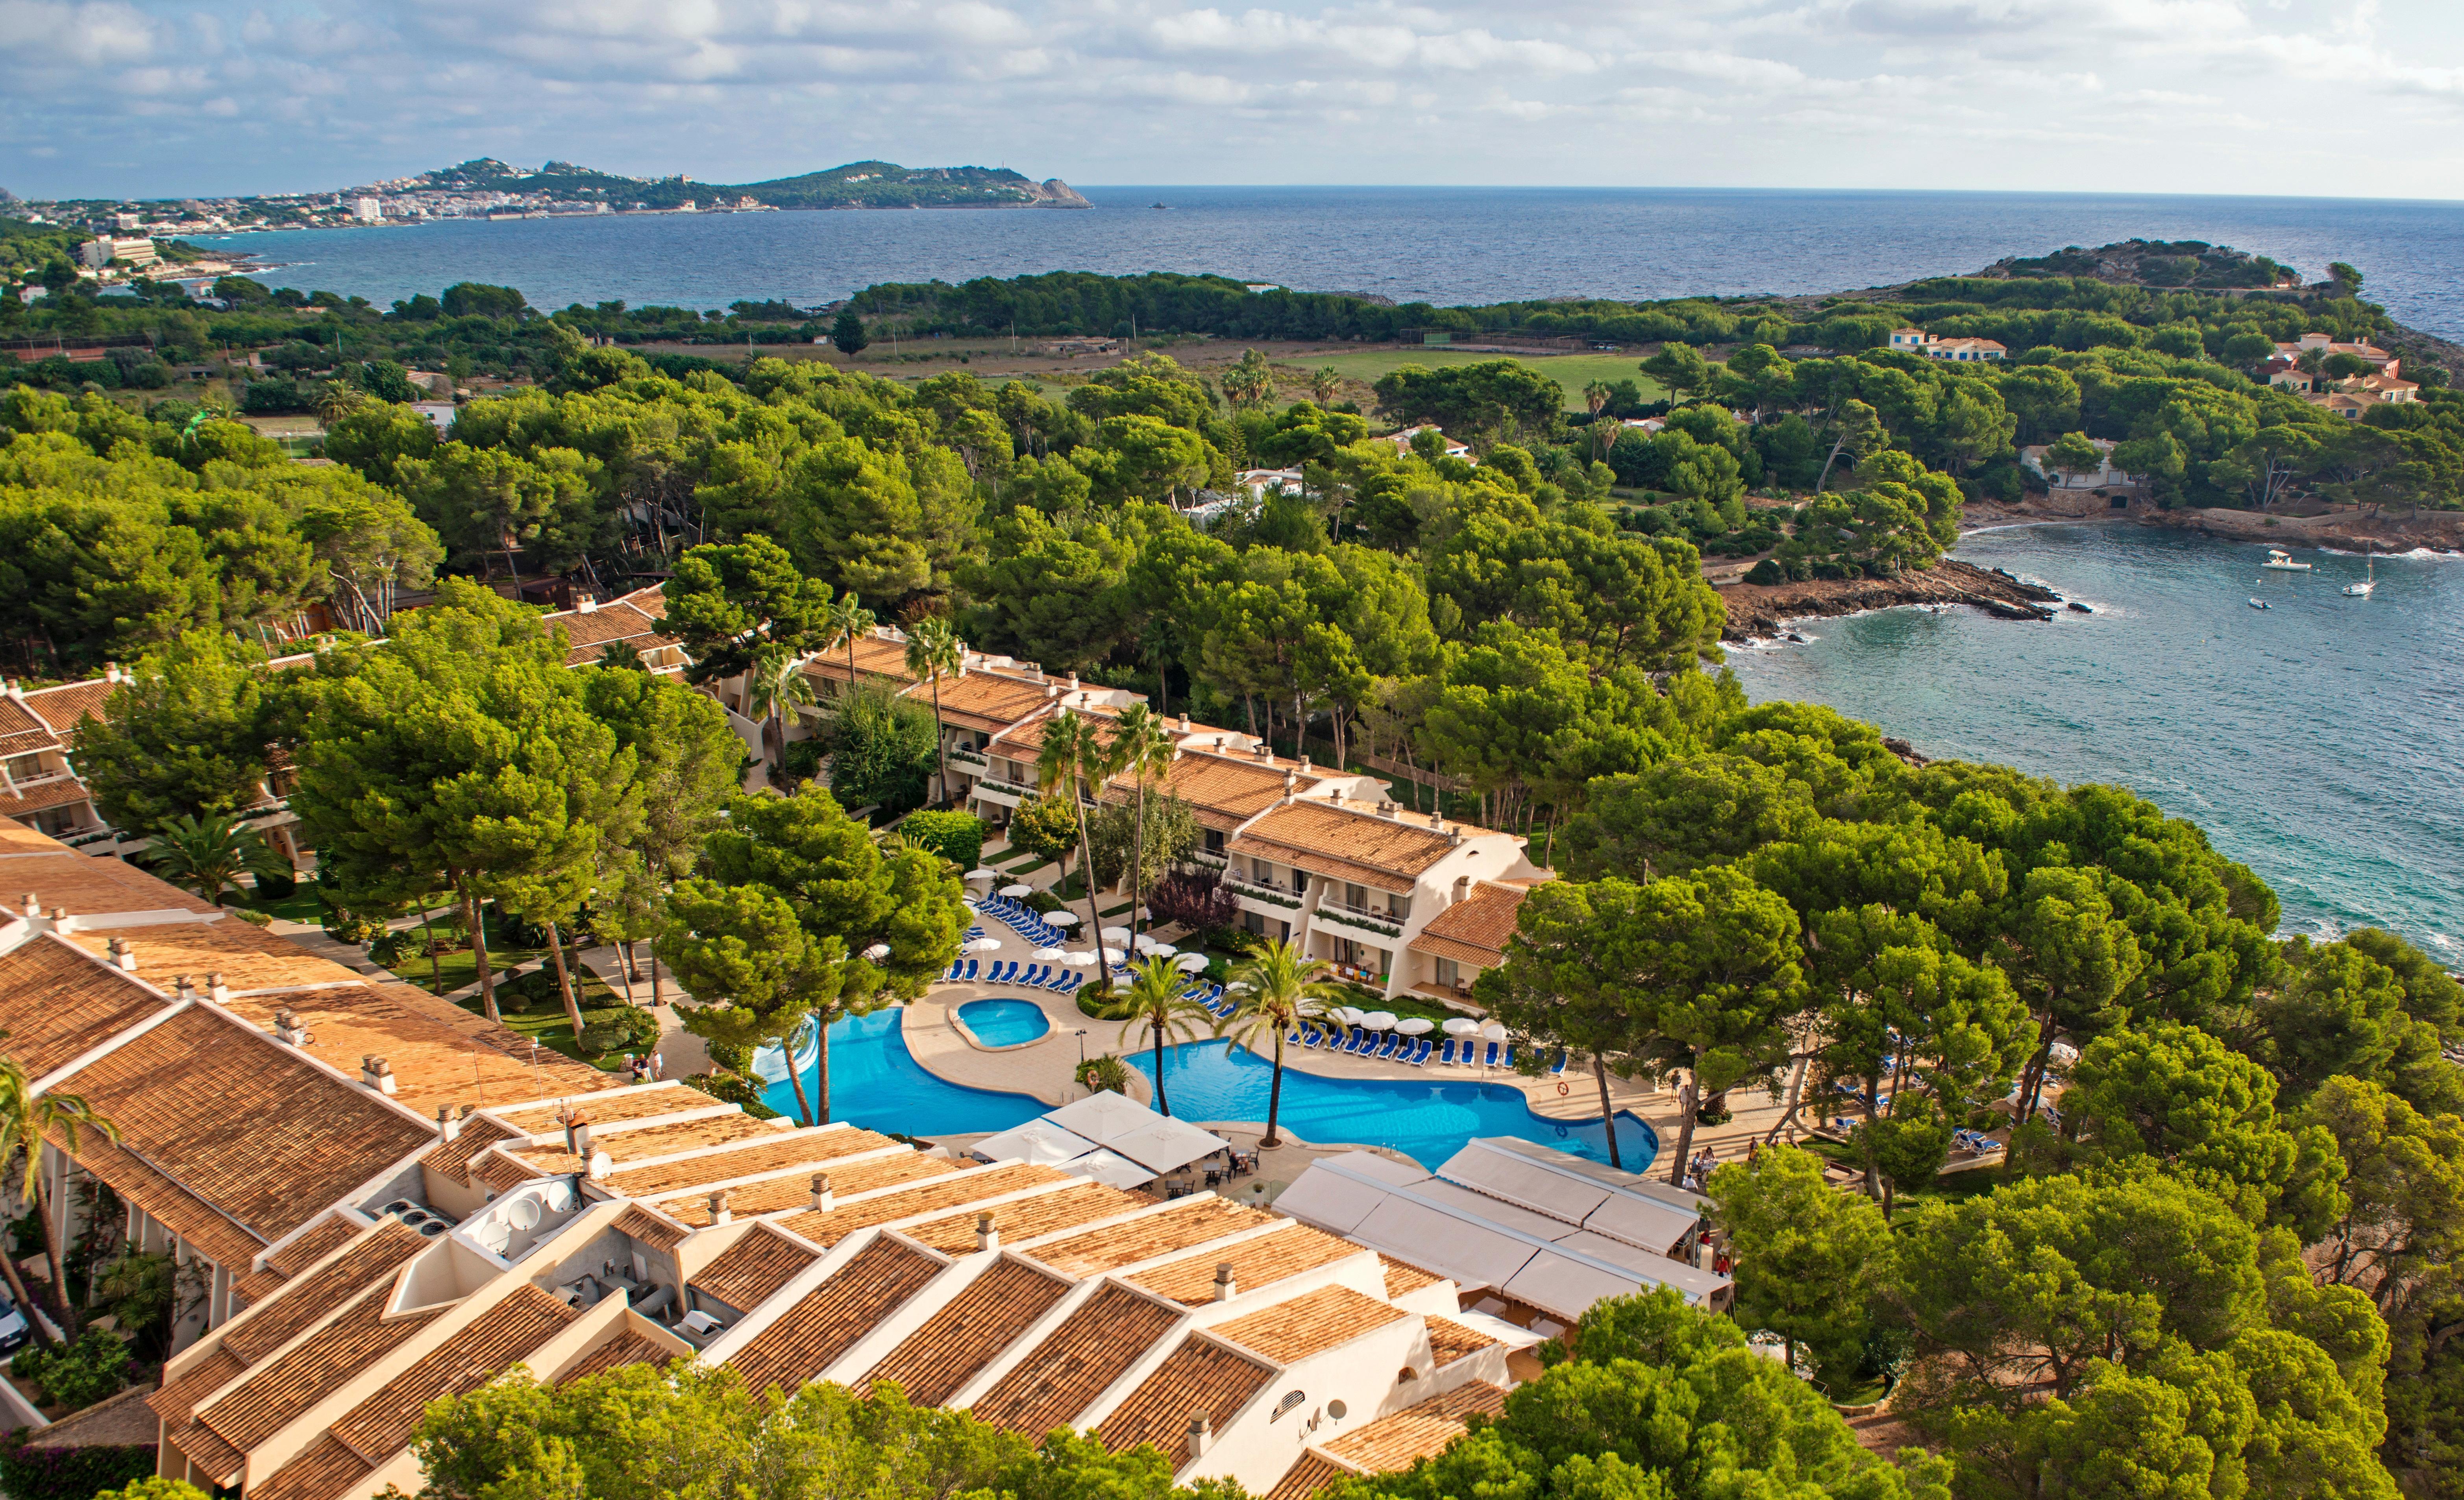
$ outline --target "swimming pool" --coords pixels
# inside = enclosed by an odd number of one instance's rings
[[[1030,1001],[1016,999],[982,999],[965,1003],[957,1009],[956,1014],[982,1045],[995,1048],[1024,1044],[1045,1036],[1052,1027],[1044,1010]]]
[[[1560,1122],[1533,1114],[1520,1089],[1463,1077],[1432,1076],[1424,1079],[1342,1079],[1320,1076],[1287,1065],[1285,1071],[1278,1126],[1313,1143],[1359,1142],[1397,1149],[1426,1166],[1438,1166],[1474,1137],[1511,1136],[1607,1163],[1607,1130],[1597,1119]],[[1265,1120],[1272,1073],[1270,1061],[1222,1041],[1177,1045],[1166,1054],[1164,1086],[1175,1116],[1191,1120]],[[1650,1124],[1629,1112],[1618,1112],[1617,1141],[1624,1170],[1645,1172],[1660,1147]],[[1139,1051],[1126,1058],[1153,1078],[1152,1054]]]
[[[1598,1120],[1558,1122],[1532,1114],[1518,1089],[1460,1076],[1389,1080],[1328,1078],[1287,1067],[1279,1120],[1281,1127],[1311,1142],[1376,1144],[1396,1149],[1433,1168],[1475,1137],[1510,1135],[1596,1161],[1607,1161],[1606,1131]],[[831,1029],[832,1118],[888,1133],[933,1137],[1003,1131],[1043,1115],[1049,1107],[1030,1096],[972,1088],[944,1080],[916,1064],[904,1040],[899,1007],[837,1022]],[[1165,1082],[1177,1117],[1192,1120],[1265,1120],[1271,1065],[1217,1040],[1168,1049]],[[1620,1111],[1617,1135],[1625,1170],[1645,1172],[1660,1147],[1648,1122]],[[798,1107],[776,1047],[764,1047],[754,1057],[768,1104],[793,1120]],[[1152,1078],[1152,1054],[1137,1051],[1126,1058]],[[808,1049],[801,1059],[809,1086],[818,1062]]]

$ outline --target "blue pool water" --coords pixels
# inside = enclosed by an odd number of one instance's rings
[[[1311,1143],[1363,1143],[1397,1149],[1426,1166],[1440,1165],[1473,1137],[1507,1136],[1529,1140],[1595,1161],[1608,1161],[1606,1129],[1598,1120],[1559,1122],[1532,1114],[1519,1089],[1463,1076],[1404,1080],[1327,1078],[1287,1066],[1277,1124]],[[1225,1042],[1206,1042],[1168,1049],[1163,1084],[1175,1116],[1191,1120],[1265,1120],[1272,1073],[1270,1061]],[[1628,1171],[1646,1171],[1660,1145],[1654,1130],[1639,1118],[1621,1111],[1617,1120],[1621,1164]],[[1141,1051],[1127,1058],[1153,1078],[1153,1056]]]
[[[1287,1067],[1279,1120],[1281,1128],[1310,1142],[1374,1144],[1398,1150],[1429,1167],[1440,1164],[1474,1137],[1509,1135],[1606,1163],[1606,1131],[1597,1120],[1561,1123],[1533,1115],[1517,1089],[1461,1076],[1400,1080],[1326,1078]],[[894,1007],[839,1022],[830,1029],[832,1119],[885,1132],[930,1137],[1003,1131],[1040,1116],[1047,1107],[1029,1096],[971,1088],[943,1080],[915,1063],[903,1038],[901,1011]],[[1167,1050],[1165,1083],[1176,1116],[1189,1120],[1265,1120],[1271,1065],[1221,1041],[1182,1045]],[[1617,1140],[1625,1170],[1646,1171],[1660,1145],[1651,1125],[1629,1112],[1617,1116]],[[791,1119],[798,1108],[775,1047],[756,1053],[755,1071],[770,1080],[764,1099]],[[1127,1058],[1152,1077],[1152,1055],[1140,1052]],[[801,1059],[810,1088],[818,1061],[808,1050]]]
[[[982,1044],[991,1048],[1023,1044],[1043,1037],[1051,1028],[1046,1012],[1031,1002],[1014,999],[986,999],[969,1002],[957,1008],[957,1014]]]

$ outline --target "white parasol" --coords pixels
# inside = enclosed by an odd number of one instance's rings
[[[1366,1029],[1375,1031],[1384,1031],[1394,1029],[1397,1024],[1397,1017],[1394,1013],[1380,1011],[1368,1013],[1360,1019],[1360,1024]]]
[[[991,880],[998,878],[999,872],[989,867],[979,867],[966,873],[964,878],[971,880]]]
[[[1043,919],[1047,924],[1059,927],[1066,927],[1077,924],[1081,919],[1074,913],[1064,911],[1055,911],[1044,914]]]
[[[1046,946],[1035,949],[1030,955],[1031,961],[1046,963],[1064,961],[1066,954],[1058,947]]]
[[[1099,936],[1105,943],[1125,943],[1130,940],[1131,934],[1128,928],[1120,926],[1105,926],[1100,931]]]
[[[1492,1041],[1503,1041],[1507,1039],[1507,1032],[1503,1023],[1492,1020],[1480,1027],[1480,1033],[1485,1039]]]
[[[1468,1017],[1458,1016],[1443,1020],[1441,1029],[1449,1035],[1463,1036],[1475,1033],[1480,1031],[1480,1022]]]
[[[988,936],[971,941],[965,946],[969,950],[980,953],[987,953],[997,951],[1003,946],[1000,939]]]
[[[1062,962],[1073,967],[1089,967],[1096,962],[1094,954],[1089,951],[1079,950],[1064,954]]]
[[[868,961],[878,962],[888,958],[892,950],[887,943],[877,943],[865,949],[863,955]]]
[[[1175,967],[1185,973],[1200,973],[1206,968],[1208,960],[1201,954],[1193,953],[1179,955],[1175,962]]]
[[[1014,883],[1001,888],[998,894],[1007,898],[1022,900],[1032,895],[1034,891],[1033,886],[1023,883]]]
[[[1414,1017],[1400,1020],[1395,1028],[1398,1033],[1408,1035],[1419,1035],[1424,1034],[1434,1029],[1436,1023],[1422,1017]]]
[[[1177,956],[1179,952],[1177,946],[1169,944],[1155,943],[1145,944],[1145,951],[1152,957],[1170,958]]]

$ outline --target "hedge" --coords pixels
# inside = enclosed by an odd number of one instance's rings
[[[11,1500],[92,1500],[100,1490],[120,1489],[155,1473],[158,1453],[154,1445],[82,1446],[44,1446],[33,1441],[37,1432],[20,1430],[0,1438],[0,1487]]]

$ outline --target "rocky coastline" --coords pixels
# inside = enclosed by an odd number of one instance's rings
[[[2051,620],[2063,603],[2060,594],[1997,570],[1991,570],[1945,557],[1929,569],[1894,577],[1821,580],[1765,585],[1737,582],[1718,587],[1727,609],[1723,640],[1732,642],[1785,637],[1789,620],[1847,615],[1873,609],[1916,605],[1971,606],[1999,619],[2039,622]]]

